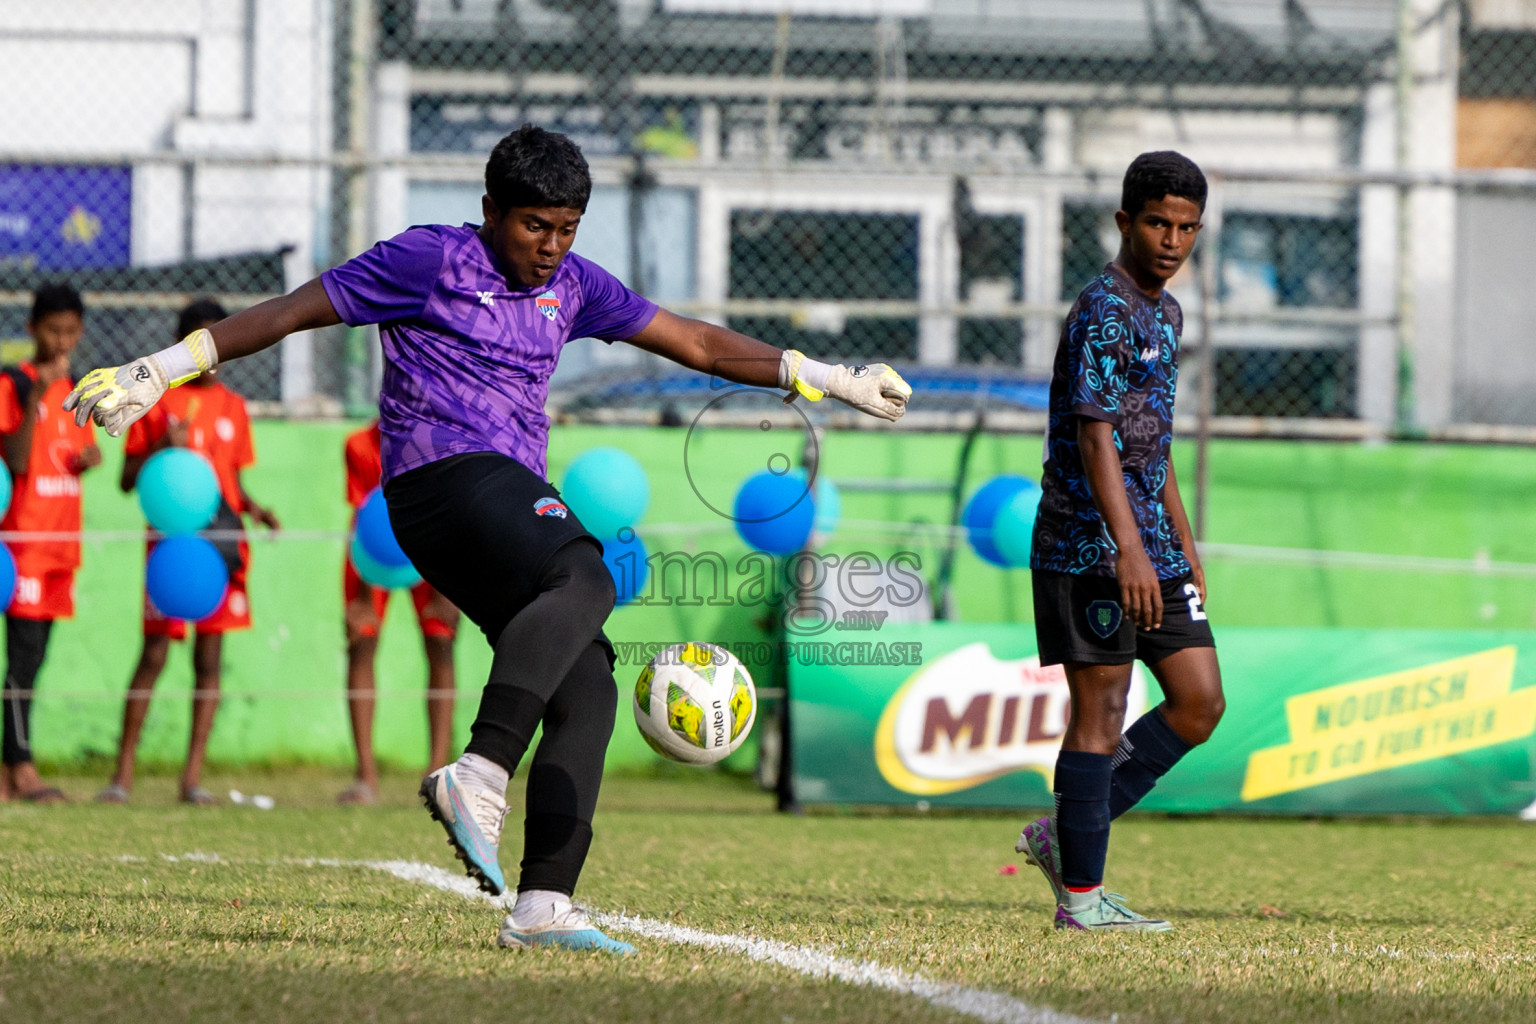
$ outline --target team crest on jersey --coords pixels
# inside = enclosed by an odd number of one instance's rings
[[[568,517],[569,513],[568,507],[555,498],[543,497],[534,503],[533,509],[538,516],[552,516],[564,519]]]
[[[1102,639],[1108,639],[1120,626],[1122,618],[1122,610],[1117,602],[1106,600],[1095,600],[1087,606],[1086,613],[1090,629]]]
[[[554,322],[561,308],[560,301],[553,291],[549,290],[537,297],[536,302],[537,308],[549,321]]]

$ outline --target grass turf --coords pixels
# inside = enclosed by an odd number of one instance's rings
[[[745,932],[1011,995],[1026,1002],[1104,1020],[1162,1022],[1506,1022],[1536,1020],[1536,860],[1529,826],[1500,821],[1295,821],[1130,817],[1115,826],[1109,878],[1136,909],[1172,918],[1177,930],[1164,936],[1091,936],[1052,932],[1046,886],[1011,848],[1020,821],[1002,816],[774,815],[769,798],[730,778],[696,775],[609,779],[580,896],[589,904],[722,933]],[[496,909],[365,868],[300,865],[298,858],[409,859],[456,869],[439,830],[413,802],[413,779],[389,778],[382,807],[337,809],[330,802],[346,780],[328,772],[301,771],[211,779],[209,788],[273,794],[278,809],[177,807],[172,779],[144,779],[130,808],[0,806],[0,1021],[455,1021],[954,1021],[968,1019],[907,996],[806,977],[732,955],[640,939],[637,958],[496,949]],[[65,791],[88,800],[98,779],[63,778]],[[519,835],[510,827],[502,863],[515,867]]]

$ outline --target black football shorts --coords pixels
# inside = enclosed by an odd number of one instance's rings
[[[1041,665],[1080,663],[1097,664],[1124,664],[1138,659],[1149,666],[1185,648],[1216,646],[1198,591],[1189,574],[1161,582],[1164,610],[1159,630],[1138,629],[1120,607],[1118,581],[1111,577],[1032,570],[1035,625]]]
[[[498,453],[480,452],[453,456],[409,470],[384,484],[389,516],[398,541],[421,575],[480,627],[493,647],[511,618],[540,594],[542,567],[564,545],[581,540],[602,547],[564,503],[552,484],[511,458]],[[600,634],[598,640],[608,647],[607,638]]]

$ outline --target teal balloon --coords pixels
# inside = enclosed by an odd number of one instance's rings
[[[141,510],[152,527],[169,536],[192,533],[208,527],[215,517],[221,498],[217,476],[211,463],[199,453],[183,447],[170,447],[157,452],[146,461],[139,473],[136,484]]]
[[[393,566],[380,562],[370,554],[358,535],[354,534],[348,551],[359,576],[369,585],[385,589],[409,589],[422,582],[422,577],[409,562],[402,566]]]
[[[814,525],[815,531],[826,536],[834,532],[840,520],[842,512],[842,501],[840,491],[830,479],[823,475],[818,478],[814,493],[815,508]]]
[[[1016,568],[1029,567],[1034,524],[1041,495],[1039,487],[1021,489],[1000,507],[992,523],[991,539],[1008,566]]]
[[[584,452],[573,461],[566,471],[560,488],[562,499],[591,534],[599,538],[615,537],[621,529],[635,525],[644,515],[650,501],[650,484],[645,470],[635,458],[623,450],[611,447],[597,447]]]
[[[826,475],[820,475],[811,491],[811,496],[814,504],[813,527],[814,531],[825,536],[834,532],[840,520],[842,512],[842,502],[840,490]],[[803,492],[808,475],[803,468],[795,468],[784,474],[784,479],[797,481],[799,487]]]
[[[13,480],[9,470],[4,462],[0,460],[0,519],[7,513],[13,496]]]

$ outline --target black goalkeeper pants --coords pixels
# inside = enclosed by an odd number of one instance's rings
[[[44,659],[53,623],[51,619],[35,620],[6,616],[6,656],[3,737],[0,737],[0,760],[9,767],[34,760],[30,739],[31,692]]]
[[[614,725],[617,698],[612,649],[601,629],[615,602],[615,589],[598,544],[560,499],[553,486],[512,459],[492,452],[451,457],[404,473],[384,486],[391,522],[398,541],[422,575],[481,628],[496,653],[467,748],[515,774],[540,724],[544,731],[528,772],[523,861],[518,888],[573,892],[589,848],[605,753]]]

